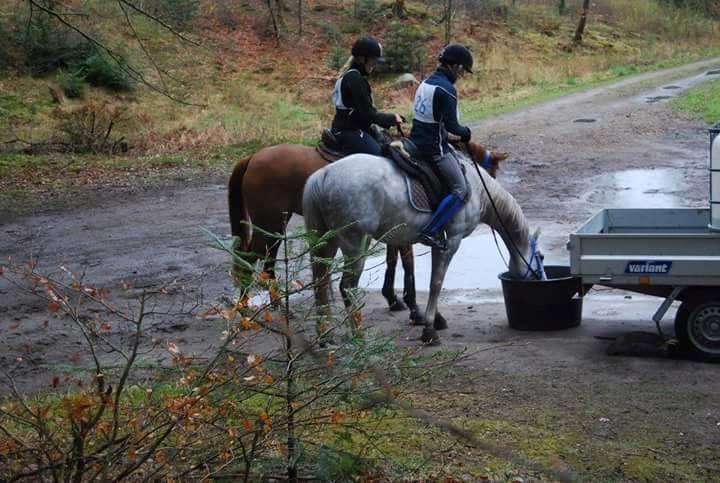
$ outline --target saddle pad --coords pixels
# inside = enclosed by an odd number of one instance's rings
[[[405,174],[404,177],[407,189],[409,204],[416,210],[421,212],[432,213],[433,209],[425,189],[420,181]]]

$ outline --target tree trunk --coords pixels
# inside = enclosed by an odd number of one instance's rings
[[[303,32],[303,4],[302,0],[298,0],[298,28],[299,36],[301,36],[302,38]]]
[[[405,0],[394,0],[392,9],[393,15],[399,18],[404,18],[406,17],[405,6]]]
[[[573,39],[576,44],[581,43],[587,21],[587,16],[590,4],[590,0],[583,0],[583,8],[577,28]]]
[[[452,30],[452,20],[453,0],[446,0],[445,23],[445,43],[447,44],[450,42]]]
[[[272,0],[267,0],[268,9],[271,19],[273,30],[274,35],[276,40],[276,46],[279,46],[280,40],[280,33],[278,23],[275,12],[274,12]]]
[[[283,12],[286,8],[286,6],[284,5],[282,0],[276,0],[276,12],[277,22],[280,26],[284,26],[286,25],[284,20],[283,13]]]
[[[559,0],[558,11],[559,11],[559,15],[564,15],[567,9],[566,0]]]

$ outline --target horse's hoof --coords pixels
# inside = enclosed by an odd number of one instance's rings
[[[411,309],[410,316],[410,318],[412,325],[424,325],[425,321],[423,316],[419,309],[420,308],[414,307],[416,308]]]
[[[389,303],[389,310],[392,312],[397,312],[407,310],[407,306],[400,300],[395,298],[395,302]]]
[[[436,313],[436,315],[434,321],[434,329],[437,330],[444,330],[448,328],[447,320],[439,313]]]
[[[435,330],[431,328],[425,327],[423,331],[420,339],[423,344],[427,346],[436,346],[440,345],[440,340]]]

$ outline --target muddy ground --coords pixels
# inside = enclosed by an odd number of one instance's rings
[[[507,422],[526,431],[528,438],[516,437],[511,443],[542,460],[549,453],[557,454],[586,479],[619,480],[720,481],[720,366],[660,356],[607,356],[608,339],[631,330],[652,330],[651,317],[661,300],[617,291],[592,290],[585,299],[583,322],[578,329],[551,333],[518,333],[508,328],[497,274],[504,268],[486,229],[481,229],[465,242],[449,273],[441,308],[451,327],[443,335],[444,348],[466,348],[472,355],[450,376],[436,380],[430,393],[443,395],[423,404],[470,427],[475,420],[489,419]],[[705,207],[708,201],[707,134],[703,123],[673,114],[665,99],[710,76],[706,73],[720,64],[719,60],[641,76],[484,121],[474,127],[474,137],[512,154],[498,180],[517,198],[533,226],[542,226],[546,263],[567,264],[566,236],[596,211],[606,207]],[[224,178],[204,179],[182,186],[174,185],[148,191],[100,190],[83,193],[83,207],[74,200],[55,199],[52,210],[14,217],[15,206],[0,207],[0,259],[21,262],[33,256],[42,270],[58,272],[60,265],[84,275],[95,285],[116,290],[124,280],[139,288],[178,279],[186,296],[217,302],[234,293],[226,271],[229,257],[213,248],[203,226],[222,237],[229,236]],[[45,312],[46,304],[0,280],[0,365],[12,370],[22,390],[45,390],[55,374],[88,363],[86,356],[76,356],[82,343],[66,322]],[[218,342],[218,328],[213,322],[175,316],[154,318],[146,336],[160,341],[174,340],[187,351],[202,355]],[[395,335],[402,344],[417,344],[418,329],[408,327],[405,313],[388,313],[377,290],[381,281],[376,268],[362,278],[369,294],[364,323]],[[424,290],[429,276],[427,250],[417,249],[418,287]],[[667,333],[673,333],[674,306],[662,321]],[[507,443],[499,431],[490,431],[488,437]],[[533,439],[545,441],[536,448]]]

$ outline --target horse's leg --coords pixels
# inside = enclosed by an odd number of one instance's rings
[[[316,249],[312,254],[312,267],[316,308],[318,316],[316,327],[319,340],[321,346],[332,341],[332,327],[329,320],[331,313],[329,296],[330,297],[331,272],[327,262],[317,260],[318,257],[327,260],[332,260],[336,255],[338,246],[335,240],[329,240],[326,244]]]
[[[386,245],[386,269],[382,291],[382,294],[386,299],[388,303],[390,311],[401,311],[407,308],[403,302],[399,299],[395,293],[394,286],[395,277],[398,258],[398,248],[391,245]]]
[[[403,299],[405,303],[410,310],[410,318],[413,324],[423,323],[422,316],[416,300],[416,296],[414,272],[414,257],[412,245],[406,245],[399,248],[399,250],[402,261],[404,273],[404,278]]]
[[[278,250],[282,240],[265,234],[258,230],[253,230],[253,235],[249,247],[249,251],[258,257],[264,259],[263,269],[273,280],[275,277],[275,264]],[[284,234],[289,216],[284,213],[260,213],[253,215],[253,223],[264,230],[270,232]]]
[[[358,314],[355,313],[360,309],[357,304],[357,300],[353,298],[353,290],[357,289],[364,266],[367,249],[370,239],[360,233],[355,236],[346,237],[347,233],[343,233],[342,236],[341,248],[344,258],[342,279],[340,285],[340,290],[345,306],[351,313],[351,330],[354,334],[359,327]]]
[[[460,240],[454,239],[448,240],[448,248],[444,251],[437,248],[432,248],[432,270],[429,295],[425,315],[425,326],[422,334],[421,341],[429,345],[438,345],[440,340],[436,332],[436,328],[429,324],[434,323],[437,312],[437,304],[444,280],[449,264],[457,250],[460,244]]]

